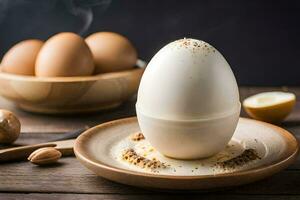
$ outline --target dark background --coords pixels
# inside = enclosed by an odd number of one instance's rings
[[[191,0],[182,1],[168,0],[114,0],[67,0],[0,0],[0,22],[1,26],[0,37],[0,52],[1,56],[15,43],[24,39],[33,38],[46,39],[55,33],[62,31],[73,31],[85,36],[98,31],[115,31],[127,36],[137,47],[140,57],[148,61],[162,46],[175,39],[186,37],[192,37],[209,42],[221,52],[231,65],[238,81],[239,85],[300,85],[300,7],[297,1],[239,1],[205,0],[201,1]]]

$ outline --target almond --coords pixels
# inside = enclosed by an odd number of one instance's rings
[[[56,149],[53,147],[44,147],[46,148],[42,148],[38,149],[31,153],[31,154],[28,158],[29,161],[34,164],[39,165],[43,165],[52,164],[56,162],[62,156],[61,152]]]

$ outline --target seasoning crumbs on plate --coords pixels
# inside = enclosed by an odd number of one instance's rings
[[[124,151],[122,155],[122,159],[130,163],[139,167],[149,169],[154,170],[156,171],[153,171],[158,173],[158,171],[154,169],[161,168],[166,168],[167,166],[162,162],[154,158],[152,160],[137,154],[134,149],[128,149]]]
[[[234,169],[238,167],[240,167],[248,163],[257,159],[261,159],[258,154],[256,150],[254,149],[246,149],[242,154],[238,155],[238,156],[225,161],[216,163],[215,166],[221,168],[225,170],[230,169]]]
[[[134,133],[131,137],[131,139],[134,141],[138,141],[146,139],[145,138],[143,134],[139,132],[138,133]]]

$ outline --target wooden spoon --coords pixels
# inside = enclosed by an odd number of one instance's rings
[[[21,160],[25,160],[31,153],[37,149],[44,147],[54,147],[61,152],[63,156],[70,156],[74,155],[73,148],[75,141],[75,139],[69,139],[71,140],[66,140],[50,142],[24,146],[11,148],[0,150],[0,163]]]

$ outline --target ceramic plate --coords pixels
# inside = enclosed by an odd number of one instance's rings
[[[168,158],[162,155],[151,146],[147,140],[141,137],[140,130],[136,118],[128,118],[102,124],[88,130],[77,138],[74,149],[76,155],[80,162],[89,169],[98,175],[110,180],[129,185],[141,187],[160,189],[179,189],[184,190],[207,189],[234,186],[248,183],[262,179],[280,171],[289,165],[296,159],[298,152],[298,144],[296,139],[287,131],[279,127],[266,123],[250,119],[240,118],[237,128],[232,139],[223,151],[212,157],[206,159],[196,160],[179,160]]]

